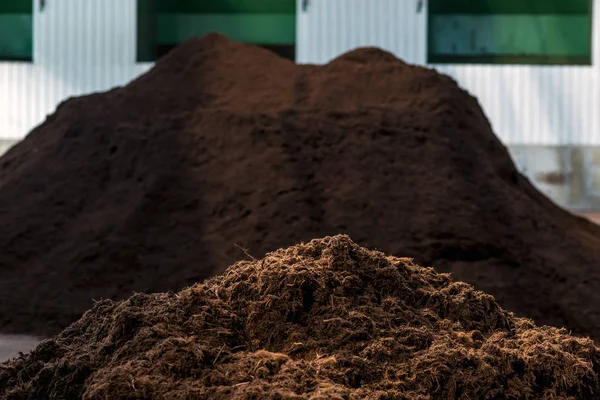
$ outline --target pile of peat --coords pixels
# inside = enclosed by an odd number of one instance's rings
[[[518,318],[500,308],[493,298],[430,268],[422,268],[406,258],[396,258],[360,247],[343,234],[276,251],[259,260],[237,262],[220,275],[176,293],[137,294],[121,302],[106,300],[97,303],[83,317],[54,338],[44,341],[29,354],[0,365],[0,399],[177,399],[200,398],[337,399],[566,398],[591,399],[600,392],[600,351],[591,340],[569,336],[564,329],[535,326],[531,320]]]
[[[502,307],[543,324],[551,324],[600,339],[600,228],[557,208],[518,173],[507,151],[497,139],[476,100],[449,78],[430,69],[408,65],[382,50],[366,48],[348,53],[323,66],[297,65],[262,49],[237,43],[215,34],[183,43],[147,73],[121,89],[68,100],[0,160],[0,331],[46,335],[58,333],[91,307],[94,299],[125,299],[135,292],[173,292],[221,272],[241,255],[238,245],[257,258],[273,250],[318,237],[347,233],[359,244],[404,257],[413,257],[420,265],[433,266],[494,296]]]

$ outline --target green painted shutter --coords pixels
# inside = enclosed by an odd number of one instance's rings
[[[430,0],[428,23],[428,62],[437,63],[535,64],[591,65],[592,31],[592,0],[437,0]]]
[[[181,13],[188,14],[295,14],[295,0],[195,0],[158,0],[157,5],[157,11],[160,13],[168,13],[177,14]]]
[[[14,60],[31,61],[33,57],[33,17],[32,0],[0,0],[0,60]]]
[[[154,60],[159,49],[172,47],[192,37],[199,37],[211,32],[218,32],[234,40],[269,47],[277,47],[294,46],[296,33],[295,0],[138,0],[138,58],[141,62]]]

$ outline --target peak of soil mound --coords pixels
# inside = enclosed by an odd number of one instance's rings
[[[556,328],[538,328],[528,319],[517,318],[501,309],[493,298],[461,282],[452,282],[449,276],[415,264],[409,259],[392,257],[360,247],[341,234],[269,253],[263,260],[237,262],[219,276],[176,293],[137,294],[122,302],[102,301],[56,337],[43,342],[29,354],[0,365],[0,398],[160,399],[171,398],[219,398],[236,399],[259,398],[313,399],[452,398],[564,398],[591,399],[600,389],[600,350],[588,339],[575,338]]]
[[[210,34],[202,38],[190,39],[170,52],[148,73],[133,81],[121,92],[123,96],[116,104],[110,99],[113,106],[124,105],[127,112],[132,107],[144,113],[168,113],[205,108],[233,109],[248,112],[263,112],[290,106],[293,89],[293,79],[298,69],[292,61],[280,57],[264,49],[233,41],[217,34]],[[132,102],[138,103],[133,107]],[[145,109],[139,110],[140,105]]]
[[[221,271],[241,255],[236,243],[258,258],[267,252],[316,237],[348,232],[361,245],[378,248],[391,254],[414,257],[420,264],[455,273],[456,278],[492,294],[503,307],[542,324],[559,325],[600,340],[600,268],[600,228],[558,209],[517,172],[506,149],[498,142],[476,100],[460,89],[454,81],[429,69],[408,65],[377,49],[358,49],[324,66],[299,66],[260,49],[214,35],[188,41],[131,84],[108,92],[69,100],[0,161],[0,331],[54,335],[92,306],[92,299],[124,299],[133,293],[178,290]]]
[[[330,62],[330,64],[337,65],[335,64],[346,62],[353,62],[363,64],[367,64],[385,62],[390,62],[407,65],[390,52],[377,47],[364,47],[349,51],[341,55]]]

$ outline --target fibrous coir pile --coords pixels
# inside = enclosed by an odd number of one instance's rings
[[[560,210],[541,195],[516,170],[506,150],[496,138],[478,104],[452,80],[429,69],[409,65],[378,49],[352,51],[324,66],[300,66],[261,49],[233,42],[216,34],[182,44],[147,73],[123,88],[69,100],[0,161],[0,331],[52,334],[60,331],[90,307],[93,299],[123,299],[135,292],[175,291],[223,270],[242,254],[236,244],[255,256],[317,237],[347,232],[360,244],[401,256],[415,257],[419,263],[445,271],[495,296],[503,307],[541,323],[562,326],[600,340],[600,228]]]
[[[176,293],[137,294],[122,302],[102,301],[56,337],[43,342],[29,354],[0,365],[0,399],[205,399],[457,399],[558,398],[593,399],[600,393],[600,351],[591,340],[569,336],[564,329],[536,327],[531,320],[516,318],[500,308],[492,297],[450,277],[416,265],[409,259],[391,257],[359,247],[346,236],[339,235],[276,251],[261,260],[238,262],[219,276]]]

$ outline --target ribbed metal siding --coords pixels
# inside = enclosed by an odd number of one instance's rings
[[[136,63],[136,0],[46,0],[46,8],[40,12],[38,0],[32,0],[34,4],[34,63],[0,62],[0,138],[21,138],[53,112],[58,104],[66,98],[109,89],[126,83],[148,69],[152,65]]]
[[[310,0],[305,13],[301,6],[302,0],[298,0],[297,41],[297,62],[302,63],[322,64],[329,61],[344,52],[363,46],[375,46],[387,49],[408,62],[423,64],[426,59],[426,9],[417,14],[417,0]]]
[[[455,78],[460,85],[477,97],[490,120],[496,133],[508,145],[600,145],[600,7],[597,1],[594,5],[593,67],[488,66],[480,65],[433,65],[436,69]],[[421,13],[416,12],[417,0],[310,0],[310,6],[304,14],[299,7],[298,28],[298,61],[304,63],[324,63],[344,52],[359,46],[377,46],[388,50],[410,63],[426,64],[426,30],[427,0]]]

